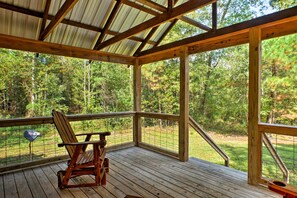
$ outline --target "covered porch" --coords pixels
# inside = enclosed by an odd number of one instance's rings
[[[128,65],[133,67],[133,111],[82,115],[68,115],[69,120],[73,123],[76,132],[88,132],[95,131],[106,123],[101,120],[125,120],[124,124],[112,132],[111,136],[107,138],[111,170],[107,177],[107,185],[98,187],[58,190],[56,172],[65,167],[65,148],[57,148],[60,139],[53,127],[51,117],[0,119],[0,126],[3,132],[2,141],[4,146],[0,148],[1,163],[0,172],[0,197],[123,197],[130,195],[145,197],[280,197],[262,187],[274,178],[266,178],[262,173],[263,144],[265,145],[284,176],[284,181],[288,181],[289,173],[278,154],[267,138],[267,134],[287,136],[294,140],[297,135],[297,128],[292,126],[284,126],[261,123],[259,118],[260,110],[261,40],[297,33],[297,6],[264,16],[217,29],[217,4],[216,0],[190,1],[178,1],[168,0],[164,5],[151,1],[126,1],[118,0],[110,3],[109,10],[103,18],[100,27],[84,23],[82,19],[67,15],[72,10],[79,12],[83,10],[88,13],[87,6],[82,9],[82,1],[74,0],[67,0],[53,11],[51,0],[46,0],[43,6],[29,8],[7,3],[0,3],[1,12],[4,8],[6,13],[11,14],[11,24],[6,24],[9,30],[18,27],[20,18],[25,15],[35,23],[38,31],[28,25],[27,35],[18,32],[0,33],[0,47],[19,50],[80,58],[92,61],[103,61]],[[229,157],[210,137],[189,114],[189,55],[232,46],[249,43],[248,124],[248,174],[236,170],[196,159],[189,158],[189,128],[192,127],[222,158],[225,165],[229,166]],[[179,114],[175,115],[142,111],[142,99],[141,80],[142,65],[173,58],[178,58],[180,63],[179,94]],[[206,32],[167,44],[158,45],[178,20],[184,20],[201,28]],[[145,13],[144,20],[121,29],[121,24],[114,22],[117,32],[110,29],[117,16],[121,7],[132,9],[138,13]],[[47,136],[42,137],[42,141],[34,143],[33,152],[27,152],[28,146],[20,139],[27,128],[48,130]],[[207,5],[211,7],[211,26],[209,27],[191,20],[183,15]],[[145,127],[145,121],[170,123],[166,129],[159,128],[155,134]],[[68,35],[79,32],[78,29],[84,31],[73,39],[63,39],[59,31]],[[88,176],[72,180],[78,182],[93,179]],[[18,148],[10,149],[12,144],[18,144]],[[130,21],[139,15],[134,13]],[[22,28],[26,29],[26,23],[22,23]],[[12,17],[12,13],[17,13],[17,17]],[[14,141],[9,139],[15,135]],[[289,160],[295,161],[294,157]]]

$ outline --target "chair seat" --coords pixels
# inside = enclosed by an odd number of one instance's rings
[[[88,151],[82,153],[78,156],[76,164],[84,164],[86,163],[94,160],[94,155],[92,150]]]

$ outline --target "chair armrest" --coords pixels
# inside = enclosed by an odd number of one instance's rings
[[[93,144],[97,144],[104,147],[106,144],[106,140],[100,140],[98,141],[89,141],[81,142],[65,143],[60,143],[59,142],[58,147],[67,146],[73,146],[84,145]]]
[[[102,135],[106,136],[111,135],[111,132],[96,132],[94,133],[87,133],[79,134],[75,134],[75,136],[79,136],[90,135]]]

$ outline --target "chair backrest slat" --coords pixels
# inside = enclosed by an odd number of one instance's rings
[[[54,110],[52,111],[53,121],[58,132],[64,144],[65,143],[71,143],[78,142],[78,141],[75,135],[68,119],[62,112],[56,111]],[[67,151],[70,157],[72,157],[74,152],[75,148],[74,146],[66,146]]]

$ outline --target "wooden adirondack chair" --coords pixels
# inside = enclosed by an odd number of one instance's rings
[[[57,145],[60,147],[65,145],[70,158],[68,162],[68,167],[64,170],[58,171],[58,185],[60,189],[74,187],[82,187],[89,186],[106,185],[106,172],[108,172],[109,163],[108,158],[105,158],[106,152],[105,146],[106,142],[105,137],[110,134],[110,132],[90,133],[78,134],[74,134],[71,126],[67,118],[63,113],[53,110],[52,113],[54,123],[58,131],[63,143]],[[95,183],[69,184],[68,183],[71,178],[82,175],[95,175]],[[101,140],[95,141],[90,141],[92,135],[99,135]],[[83,142],[78,142],[76,135],[77,136],[86,136],[85,141]],[[94,150],[86,150],[88,145],[92,145]]]

